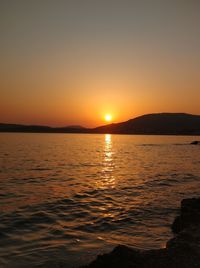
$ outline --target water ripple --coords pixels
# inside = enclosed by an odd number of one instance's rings
[[[108,250],[118,243],[145,249],[163,246],[170,236],[170,226],[182,198],[199,195],[200,182],[199,159],[199,150],[187,145],[193,137],[158,137],[105,135],[47,135],[41,136],[37,134],[31,135],[21,134],[17,136],[5,134],[8,136],[0,135],[3,141],[0,145],[1,158],[0,167],[0,199],[1,203],[0,218],[0,267],[6,268],[45,267],[71,267],[80,265],[99,254],[101,249]],[[178,147],[174,144],[183,144]]]

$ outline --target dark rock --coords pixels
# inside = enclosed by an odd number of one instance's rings
[[[181,205],[180,216],[177,217],[172,225],[172,229],[175,235],[172,239],[168,241],[165,248],[156,250],[148,250],[142,251],[124,246],[121,245],[116,247],[112,252],[98,256],[93,262],[86,266],[83,267],[88,268],[170,268],[195,268],[200,267],[200,199],[191,198],[193,199],[186,199],[182,200]]]
[[[180,216],[177,217],[174,221],[172,225],[172,229],[174,233],[178,233],[182,230],[190,227],[191,226],[200,225],[200,199],[193,198],[191,199],[183,199],[181,203],[181,207]]]
[[[193,141],[192,140],[191,145],[196,145],[200,144],[200,141]]]
[[[180,216],[177,216],[171,226],[172,231],[175,233],[179,233],[182,228],[181,224],[181,220]]]

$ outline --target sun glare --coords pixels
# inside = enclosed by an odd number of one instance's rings
[[[105,121],[107,122],[111,122],[112,120],[112,116],[110,114],[106,114],[105,117]]]

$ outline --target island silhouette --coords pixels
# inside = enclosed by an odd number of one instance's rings
[[[85,128],[81,126],[52,127],[47,126],[35,125],[8,124],[4,123],[0,123],[0,132],[16,132],[39,133],[99,133],[106,134],[104,133],[115,134],[133,134],[156,135],[200,135],[200,115],[195,115],[184,113],[155,113],[153,114],[148,114],[137,117],[124,122],[118,123],[114,123],[101,126],[94,128]]]

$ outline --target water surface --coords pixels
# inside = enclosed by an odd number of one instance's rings
[[[23,134],[1,133],[0,138],[0,267],[12,268],[21,267],[73,267],[87,262],[93,259],[97,254],[111,250],[116,244],[123,244],[144,249],[163,247],[171,235],[170,226],[180,204],[181,199],[200,195],[200,147],[188,144],[197,137],[171,136],[99,135],[83,134]]]

